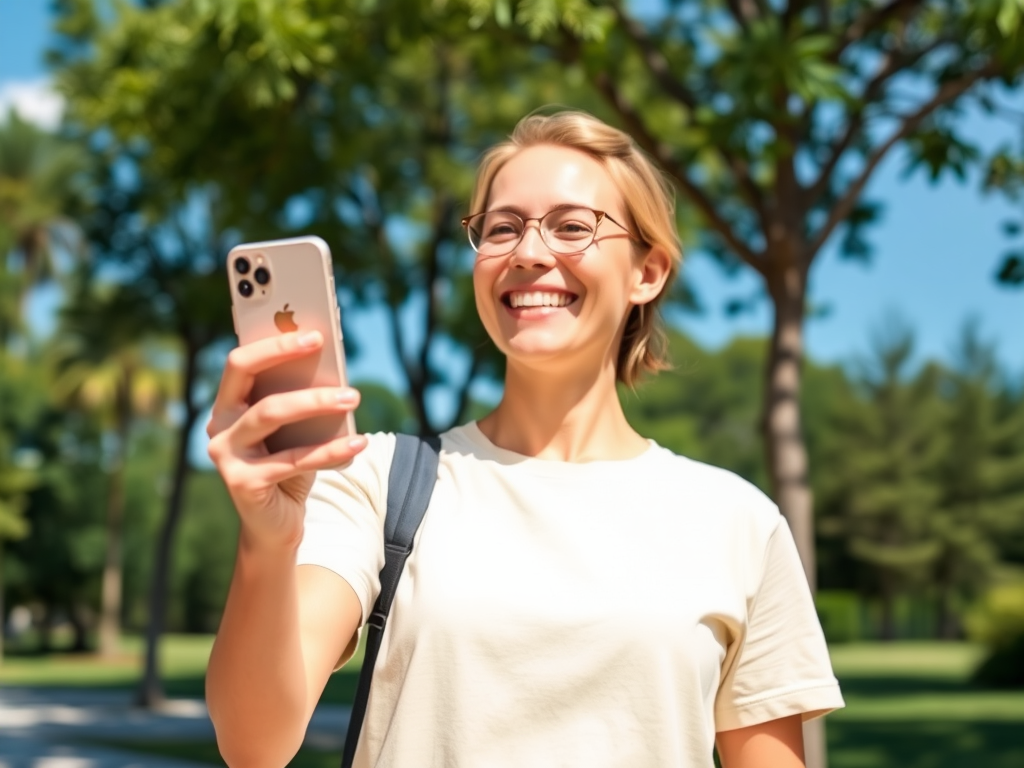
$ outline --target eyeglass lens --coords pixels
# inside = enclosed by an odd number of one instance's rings
[[[569,208],[550,211],[539,222],[541,236],[545,244],[554,252],[565,254],[579,253],[589,247],[595,236],[598,219],[594,211],[583,208]],[[516,214],[508,211],[491,211],[475,215],[467,221],[467,230],[471,244],[481,256],[504,256],[514,250],[522,238],[525,230],[524,220]]]

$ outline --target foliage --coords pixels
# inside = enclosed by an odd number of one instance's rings
[[[868,583],[860,584],[880,596],[886,611],[885,636],[894,637],[892,607],[896,594],[926,584],[942,549],[933,526],[942,491],[936,482],[938,466],[948,448],[944,433],[936,427],[943,417],[942,405],[936,393],[938,369],[929,366],[911,378],[908,368],[913,350],[913,335],[904,327],[890,323],[886,332],[875,339],[873,356],[858,378],[860,397],[853,398],[831,416],[830,438],[820,454],[823,502],[829,513],[822,518],[822,534],[840,537],[852,559],[867,566]]]
[[[944,545],[935,576],[943,591],[964,601],[974,597],[979,589],[990,582],[997,564],[1010,541],[1021,541],[1024,531],[1024,403],[1002,384],[996,364],[994,348],[980,337],[975,323],[964,325],[956,350],[956,358],[943,383],[943,394],[949,405],[948,418],[943,425],[952,442],[941,467],[942,500],[933,523]]]
[[[688,457],[729,468],[762,487],[768,487],[757,426],[759,403],[757,390],[750,383],[756,381],[763,366],[763,342],[759,338],[735,339],[716,353],[707,352],[677,331],[670,334],[669,352],[674,368],[642,383],[635,393],[624,391],[621,396],[627,417],[636,430],[667,448]]]
[[[87,190],[81,182],[81,173],[87,164],[81,146],[39,129],[13,112],[0,116],[0,346],[6,346],[13,333],[20,330],[21,312],[26,295],[31,287],[59,274],[56,251],[62,248],[66,255],[79,256],[80,246],[73,218],[86,206]]]
[[[1024,582],[1017,580],[998,584],[987,591],[971,608],[965,620],[969,638],[985,645],[989,653],[974,672],[973,681],[986,686],[1024,688]]]
[[[69,41],[56,59],[72,122],[89,130],[107,129],[123,147],[130,147],[143,175],[160,181],[167,194],[180,199],[215,188],[223,223],[250,240],[314,229],[335,246],[342,297],[345,302],[383,304],[390,313],[391,348],[404,370],[414,412],[422,430],[445,428],[427,413],[426,394],[433,387],[449,387],[464,412],[473,378],[500,370],[476,315],[467,268],[472,260],[456,221],[471,187],[470,162],[529,108],[558,98],[556,64],[541,69],[547,76],[521,83],[516,72],[530,56],[510,50],[498,61],[490,40],[462,35],[464,21],[382,16],[361,3],[288,2],[279,8],[243,0],[215,3],[181,1],[150,7],[126,7],[107,23],[100,22],[87,2],[68,3],[60,26]],[[438,345],[456,349],[462,371],[439,365],[431,352]],[[410,316],[420,333],[408,333]]]

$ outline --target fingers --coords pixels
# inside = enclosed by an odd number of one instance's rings
[[[351,388],[322,387],[299,390],[267,396],[249,408],[230,429],[230,440],[237,452],[241,453],[259,443],[285,425],[316,416],[340,414],[353,410],[359,403],[359,392]]]
[[[241,415],[220,428],[214,425],[216,414],[211,419],[209,453],[215,464],[228,455],[251,457],[265,454],[263,440],[284,425],[323,415],[343,414],[356,408],[360,398],[358,390],[346,387],[321,387],[298,390],[270,395],[244,410]]]
[[[351,435],[338,438],[320,445],[288,449],[277,453],[246,460],[234,455],[226,455],[219,458],[218,469],[241,513],[243,506],[262,507],[266,498],[273,495],[275,488],[285,489],[288,481],[297,476],[346,464],[367,446],[367,438],[362,435]],[[303,486],[303,497],[312,481],[311,477]]]
[[[367,446],[367,438],[362,435],[349,435],[317,446],[299,447],[286,450],[255,460],[252,465],[258,466],[264,479],[270,483],[280,483],[302,473],[337,467],[347,464]]]
[[[253,387],[256,375],[281,363],[307,355],[319,348],[323,343],[323,336],[317,330],[305,333],[289,333],[239,346],[229,353],[221,383],[213,407],[214,414],[226,411],[233,411],[245,406]]]

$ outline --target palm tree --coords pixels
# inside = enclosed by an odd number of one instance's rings
[[[4,119],[0,115],[0,358],[6,372],[17,363],[8,349],[10,339],[21,329],[26,300],[31,288],[57,275],[56,252],[60,250],[80,256],[82,242],[72,218],[82,207],[86,198],[77,182],[86,166],[86,155],[79,146],[40,129],[21,118],[12,110]],[[26,531],[21,512],[25,492],[31,483],[31,472],[17,465],[13,458],[14,442],[0,424],[0,549],[4,540],[23,537]],[[0,567],[0,629],[4,618],[2,603],[2,571]],[[0,630],[0,659],[2,655],[2,634]]]
[[[0,121],[0,346],[5,346],[12,333],[19,329],[25,302],[31,288],[59,274],[57,252],[76,256],[81,254],[82,243],[73,217],[83,209],[87,199],[82,186],[88,158],[81,146],[38,128],[11,111],[5,121]]]
[[[165,341],[152,332],[151,307],[129,286],[120,286],[115,290],[81,289],[61,314],[61,327],[57,349],[55,395],[62,402],[72,403],[97,413],[105,429],[114,436],[109,458],[105,558],[102,578],[99,647],[101,655],[114,657],[119,651],[122,598],[124,493],[126,464],[133,423],[138,417],[159,414],[177,394],[177,380],[173,367],[175,360]]]

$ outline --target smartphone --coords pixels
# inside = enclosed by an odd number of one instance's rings
[[[324,240],[313,236],[237,245],[228,253],[227,264],[235,332],[241,345],[291,331],[320,331],[325,342],[317,352],[279,365],[258,375],[251,396],[252,403],[272,394],[312,387],[340,387],[347,383],[339,307],[337,301],[330,250]],[[271,453],[294,447],[317,445],[345,435],[356,434],[352,413],[311,418],[285,425],[265,439],[265,444]]]

